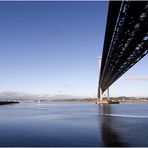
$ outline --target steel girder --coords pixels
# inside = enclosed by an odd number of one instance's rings
[[[102,90],[103,93],[111,84],[112,84],[119,78],[128,70],[148,53],[148,2],[146,1],[137,2],[135,1],[121,1],[119,2],[115,1],[111,1],[109,4],[109,8],[106,28],[104,44],[102,58],[101,68],[100,73],[99,86]]]

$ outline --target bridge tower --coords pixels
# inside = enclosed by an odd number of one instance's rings
[[[99,80],[98,83],[98,89],[97,100],[97,104],[100,104],[98,103],[103,101],[102,95],[103,95],[101,87],[99,83]],[[100,55],[98,58],[99,72],[100,74],[101,67],[102,57]]]
[[[103,103],[107,103],[110,102],[109,89],[108,87],[107,89],[107,100],[103,100],[103,96],[102,98],[103,94],[102,89],[100,83],[99,85],[99,80],[98,83],[98,89],[97,100],[97,104]],[[98,58],[99,72],[100,74],[101,66],[102,58],[100,55]]]

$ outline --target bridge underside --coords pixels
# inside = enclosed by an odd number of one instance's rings
[[[128,70],[148,53],[148,2],[146,1],[137,2],[135,1],[111,1],[109,4],[108,16],[107,21],[105,36],[103,51],[102,58],[101,68],[100,73],[99,86],[98,95],[101,88],[102,93],[103,92],[120,77]]]

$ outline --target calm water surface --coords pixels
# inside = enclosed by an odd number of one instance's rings
[[[95,104],[89,103],[71,103],[63,102],[61,103],[36,104],[30,103],[25,103],[6,105],[0,106],[0,146],[37,146],[56,146],[58,147],[63,146],[74,147],[82,146],[86,147],[109,146],[148,146],[148,103],[127,103],[115,104],[100,106]]]

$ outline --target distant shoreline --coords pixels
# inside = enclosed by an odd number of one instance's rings
[[[77,99],[79,98],[75,98],[73,99],[50,99],[52,100],[46,99],[23,99],[7,100],[0,100],[0,105],[9,104],[19,103],[23,102],[38,103],[43,103],[58,102],[91,102],[95,103],[97,102],[97,98],[83,98]],[[111,97],[110,100],[116,102],[148,102],[148,98],[144,98],[132,97]],[[107,98],[102,98],[105,100],[107,100]]]
[[[34,102],[40,102],[38,101],[43,102],[92,102],[96,103],[97,102],[97,98],[83,98],[79,99],[60,99],[46,100],[40,99],[42,100],[34,100]],[[148,98],[144,98],[132,97],[111,97],[110,100],[116,102],[148,102]],[[107,100],[107,98],[103,98],[103,99]]]
[[[31,101],[35,102],[96,102],[97,100],[97,98],[83,98],[79,99],[75,98],[77,99],[50,99],[52,100],[44,99],[37,99]],[[129,97],[113,97],[115,98],[111,97],[110,100],[114,101],[123,102],[148,102],[148,98],[143,98]],[[102,98],[106,100],[108,98]],[[19,101],[21,101],[20,99]],[[24,101],[26,101],[25,99]]]

